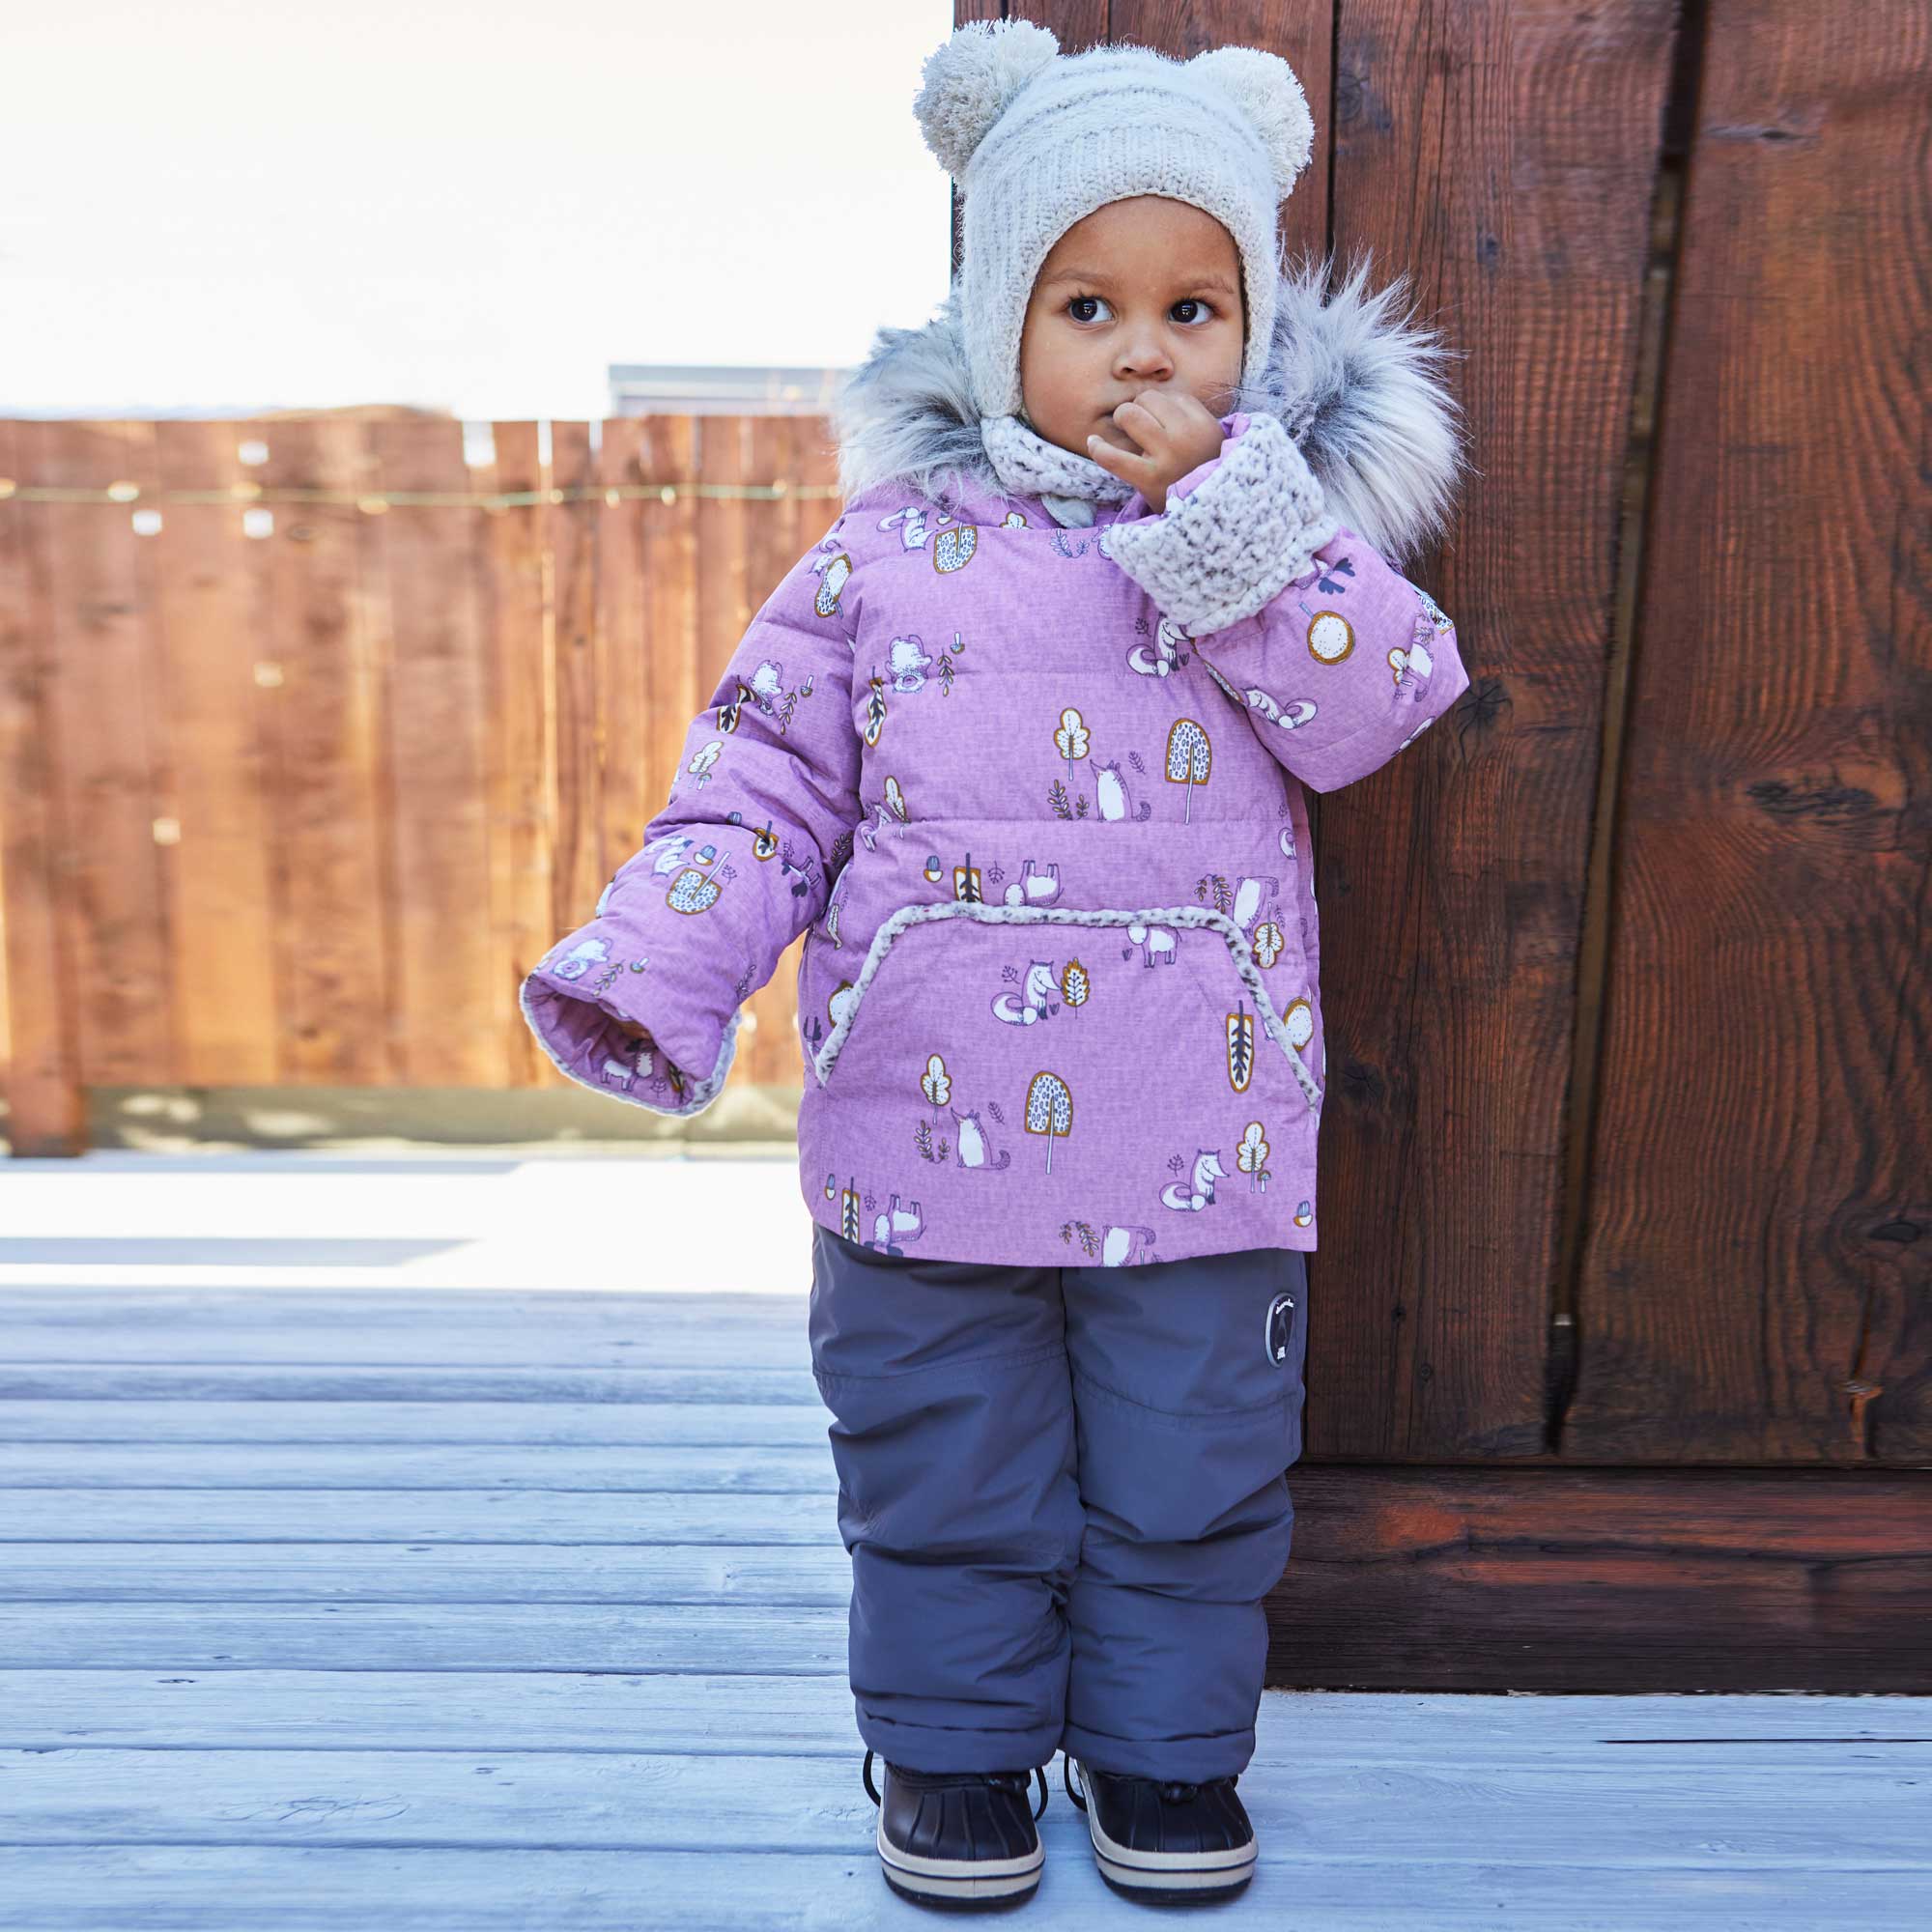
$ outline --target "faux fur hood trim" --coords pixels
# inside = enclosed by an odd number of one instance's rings
[[[1284,265],[1278,286],[1272,345],[1262,381],[1237,387],[1228,412],[1275,415],[1295,440],[1323,488],[1333,515],[1397,566],[1440,537],[1467,462],[1460,406],[1442,382],[1442,365],[1457,355],[1405,313],[1406,277],[1365,294],[1373,257],[1366,254],[1329,295],[1334,261]],[[848,378],[832,407],[840,492],[848,500],[890,481],[933,500],[1007,495],[990,462],[971,395],[956,281],[933,320],[916,328],[880,327],[866,358]]]

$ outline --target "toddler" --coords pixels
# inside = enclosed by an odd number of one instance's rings
[[[1306,1255],[1317,1247],[1317,1139],[1325,1070],[1306,796],[1374,773],[1446,712],[1468,685],[1450,618],[1394,565],[1440,530],[1463,457],[1434,338],[1390,319],[1390,297],[1281,262],[1276,214],[1311,152],[1312,120],[1287,63],[1252,48],[1219,47],[1183,62],[1123,44],[1063,57],[1049,30],[1009,20],[961,26],[927,61],[915,109],[928,144],[964,192],[964,261],[942,311],[921,328],[884,328],[836,406],[842,511],[764,602],[685,745],[668,799],[594,909],[526,979],[521,1009],[563,1073],[624,1101],[681,1117],[709,1106],[732,1066],[741,1006],[800,933],[801,1180],[814,1223],[809,1334],[839,1482],[838,1529],[853,1565],[848,1670],[886,1882],[925,1903],[1009,1903],[1040,1880],[1033,1783],[1057,1750],[1107,1882],[1140,1898],[1217,1897],[1250,1879],[1258,1845],[1235,1785],[1252,1756],[1269,1634],[1263,1604],[1289,1558],[1293,1512],[1284,1472],[1301,1454]]]

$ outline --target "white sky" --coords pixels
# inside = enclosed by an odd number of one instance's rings
[[[855,363],[879,325],[923,323],[946,294],[950,187],[910,112],[923,58],[952,32],[952,0],[856,0],[832,14],[788,0],[580,0],[551,11],[506,0],[143,0],[9,8],[0,164],[0,412],[97,414],[403,401],[474,419],[603,416],[611,362]]]

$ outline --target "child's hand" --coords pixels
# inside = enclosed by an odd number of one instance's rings
[[[1097,432],[1089,437],[1089,455],[1109,471],[1130,483],[1156,512],[1163,510],[1168,488],[1198,466],[1218,454],[1225,439],[1220,422],[1199,399],[1185,392],[1148,386],[1111,412],[1114,422],[1139,448],[1123,450]]]
[[[640,1025],[621,1017],[612,1016],[611,1023],[630,1040],[644,1045],[652,1044],[652,1037],[648,1030]]]

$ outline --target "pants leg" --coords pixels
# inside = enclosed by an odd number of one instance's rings
[[[1298,1250],[1267,1248],[1156,1264],[1062,1270],[1086,1534],[1067,1605],[1072,1646],[1063,1747],[1104,1772],[1201,1780],[1238,1774],[1251,1760],[1269,1634],[1262,1602],[1283,1573],[1292,1545],[1293,1506],[1284,1471],[1300,1456],[1306,1330],[1306,1260]]]
[[[1061,1742],[1070,1647],[1065,1609],[1083,1532],[1059,1268],[993,1267],[880,1253],[815,1227],[810,1325],[814,1378],[835,1420],[828,1433],[839,1480],[838,1527],[853,1567],[848,1672],[862,1739],[891,1761],[923,1771],[1006,1771],[1047,1763]]]

